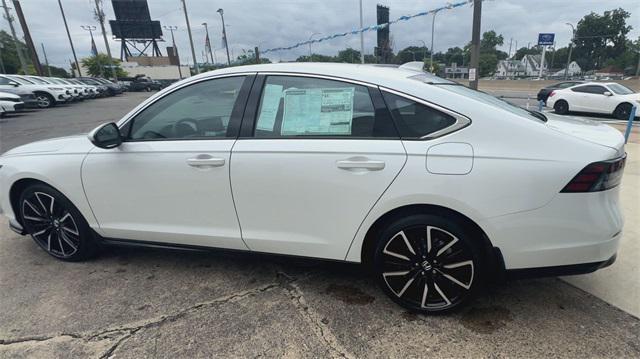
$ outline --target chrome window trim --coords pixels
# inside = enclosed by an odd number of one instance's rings
[[[120,129],[127,125],[131,121],[141,112],[145,110],[149,107],[154,104],[168,95],[186,87],[202,82],[217,79],[231,77],[256,75],[256,71],[251,71],[249,72],[243,72],[220,74],[203,77],[198,78],[189,80],[174,87],[168,87],[167,92],[163,93],[148,103],[144,103],[143,106],[128,116],[123,118],[117,122],[118,128]]]
[[[367,87],[373,88],[377,88],[378,85],[371,83],[351,79],[337,76],[325,75],[309,73],[299,72],[284,72],[271,71],[267,72],[258,72],[259,75],[270,76],[278,76],[299,77],[316,78],[348,83],[354,84]]]
[[[380,91],[385,91],[421,104],[451,116],[456,120],[453,124],[440,130],[431,133],[414,139],[421,140],[431,140],[457,131],[471,124],[472,120],[463,115],[428,101],[402,92],[385,87],[379,85]],[[402,139],[406,141],[411,139]]]

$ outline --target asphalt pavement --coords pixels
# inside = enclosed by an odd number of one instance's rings
[[[135,248],[109,248],[96,259],[81,263],[65,263],[49,257],[30,239],[8,231],[6,220],[0,219],[0,357],[101,357],[133,358],[148,357],[376,357],[395,358],[418,357],[590,357],[640,358],[640,320],[594,296],[557,278],[515,281],[489,288],[471,305],[450,316],[425,316],[409,313],[387,299],[359,265],[222,251],[200,252]],[[0,152],[36,140],[88,131],[102,122],[116,120],[149,94],[129,93],[121,96],[12,116],[0,120]]]

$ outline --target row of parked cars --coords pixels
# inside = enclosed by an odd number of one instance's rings
[[[2,74],[0,78],[0,116],[27,108],[48,108],[62,103],[66,103],[101,97],[112,96],[122,93],[125,89],[122,85],[114,83],[106,79],[89,77],[68,78],[46,77],[23,75],[14,75]]]

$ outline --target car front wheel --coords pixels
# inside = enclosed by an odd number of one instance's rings
[[[632,109],[632,105],[628,103],[624,103],[617,106],[613,114],[615,117],[621,120],[628,120],[629,117]]]
[[[50,95],[46,93],[37,93],[36,96],[37,106],[40,108],[49,108],[54,106],[55,104],[55,99]]]
[[[20,216],[25,230],[44,251],[56,258],[67,261],[78,261],[86,259],[94,255],[98,248],[92,233],[87,222],[77,209],[63,194],[49,186],[42,184],[35,184],[26,188],[21,195],[19,201]]]
[[[480,276],[482,269],[480,254],[481,250],[462,227],[455,222],[439,216],[423,214],[419,214],[402,218],[393,222],[381,233],[373,258],[373,271],[377,281],[387,295],[394,301],[409,310],[424,313],[447,312],[458,308],[467,302],[480,284]]]

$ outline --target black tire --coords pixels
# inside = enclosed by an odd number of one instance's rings
[[[151,92],[151,88],[147,86],[145,89],[146,92]]]
[[[383,290],[392,300],[408,310],[425,314],[446,313],[460,308],[470,301],[483,282],[484,264],[482,245],[471,237],[467,230],[457,223],[449,219],[429,214],[415,214],[392,221],[379,235],[372,262],[372,270],[376,280]],[[431,234],[428,240],[427,231]]]
[[[632,105],[628,103],[622,103],[617,106],[613,113],[613,114],[617,119],[622,120],[628,120],[629,117],[632,109]]]
[[[560,100],[554,103],[554,111],[559,114],[563,115],[568,113],[569,111],[569,104],[564,100]]]
[[[56,102],[54,98],[49,94],[45,92],[36,92],[38,93],[35,93],[38,108],[50,108],[56,105]]]
[[[81,261],[89,258],[96,254],[99,247],[87,222],[75,206],[60,192],[45,184],[36,184],[28,186],[22,193],[17,206],[20,218],[25,230],[43,250],[55,258],[66,261]]]

